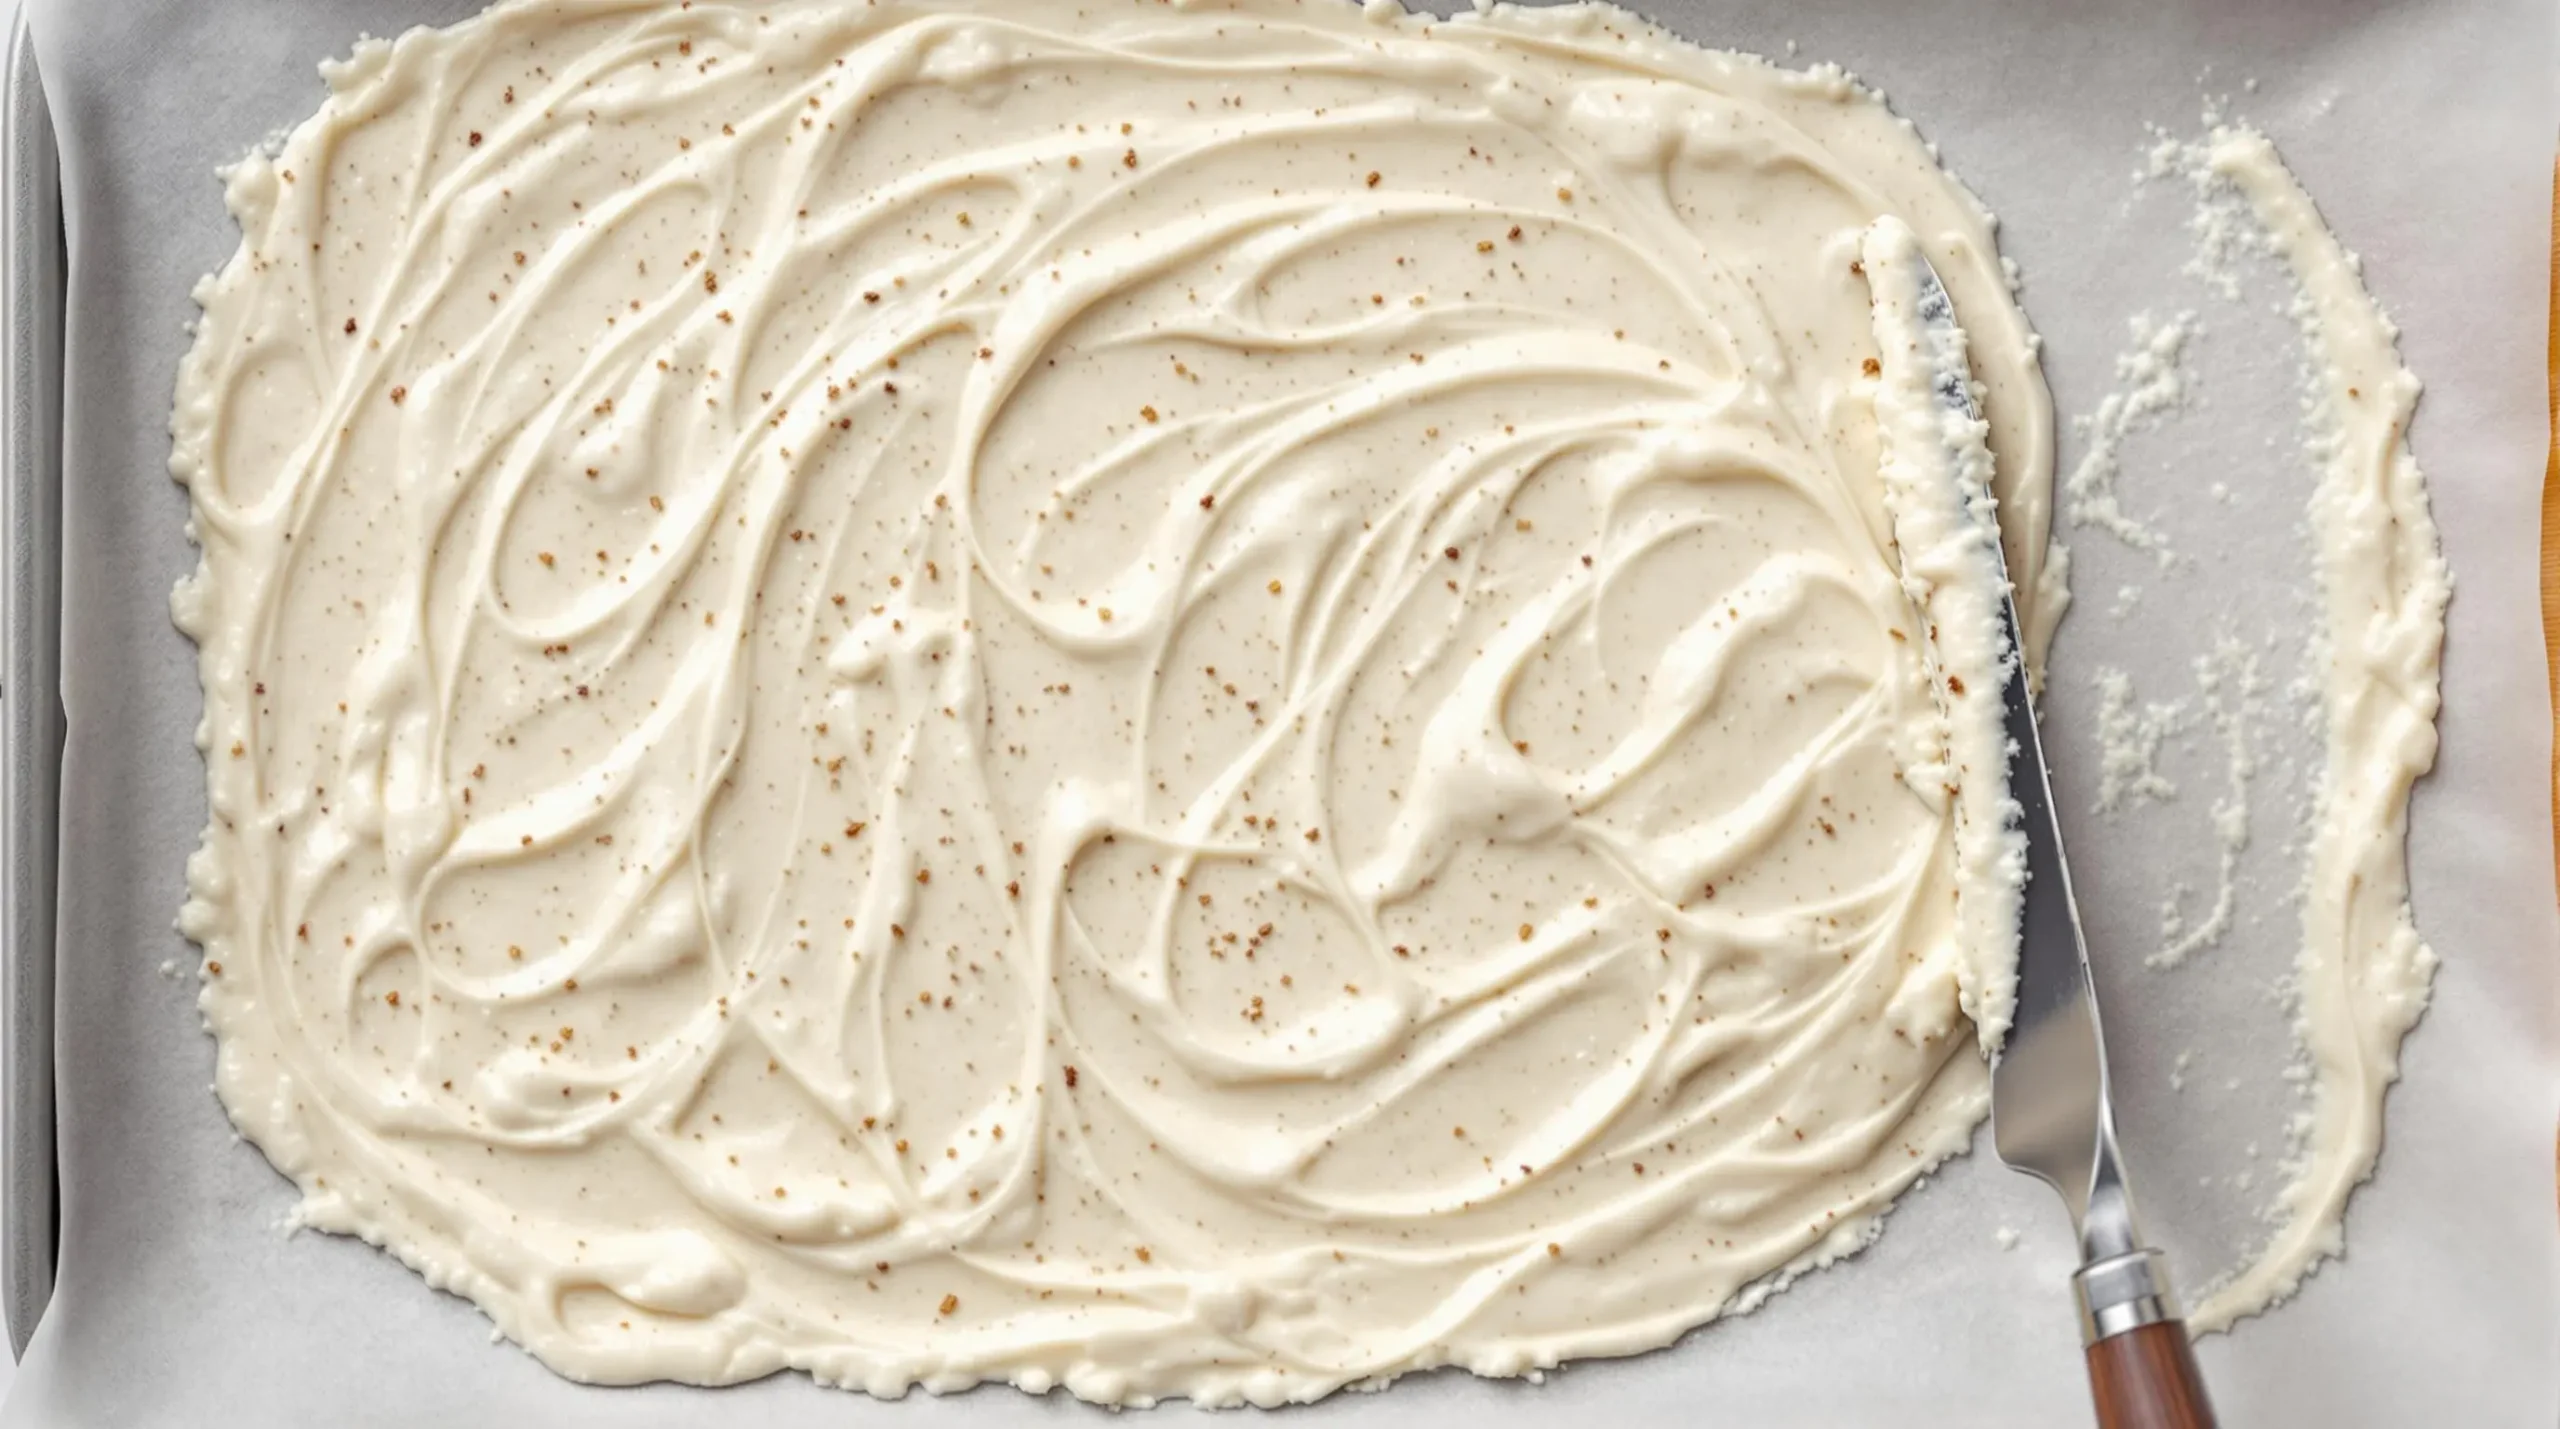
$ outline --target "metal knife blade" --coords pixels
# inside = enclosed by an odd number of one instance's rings
[[[2100,1342],[2151,1327],[2172,1332],[2190,1396],[2178,1401],[2208,1423],[2212,1416],[2193,1368],[2163,1258],[2142,1242],[2116,1136],[2099,1014],[2021,642],[2014,593],[1996,534],[1987,544],[1999,561],[2000,617],[2011,660],[2002,693],[2005,729],[2011,745],[2010,790],[2027,854],[2013,1020],[1992,1071],[1994,1143],[2003,1163],[2047,1182],[2062,1195],[2080,1238],[2083,1261],[2073,1283],[2103,1411],[2111,1390],[2101,1369]],[[1940,403],[1963,416],[1961,440],[1982,440],[1964,334],[1946,289],[1907,227],[1889,218],[1878,223],[1864,246],[1863,267],[1878,311],[1877,326],[1888,381],[1898,374],[1923,380]],[[1888,331],[1911,334],[1895,352]]]

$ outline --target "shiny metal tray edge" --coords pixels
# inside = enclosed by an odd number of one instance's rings
[[[58,1242],[58,1194],[53,1052],[59,785],[65,718],[60,696],[61,455],[62,357],[67,265],[57,148],[27,19],[21,11],[10,31],[0,89],[0,281],[0,478],[0,880],[0,1148],[0,1301],[13,1353],[23,1353],[53,1290]]]

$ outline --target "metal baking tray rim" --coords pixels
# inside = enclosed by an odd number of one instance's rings
[[[58,1241],[58,1194],[53,1057],[59,790],[65,723],[60,684],[61,464],[62,360],[67,264],[58,155],[27,18],[22,9],[11,26],[0,84],[0,328],[7,342],[0,350],[0,1304],[13,1354],[23,1354],[53,1289]]]

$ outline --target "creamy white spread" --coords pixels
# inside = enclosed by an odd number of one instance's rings
[[[790,1368],[883,1394],[998,1379],[1102,1401],[1288,1402],[1442,1363],[1498,1375],[1653,1347],[1863,1243],[1894,1196],[1970,1138],[2008,1002],[2016,872],[1956,767],[1996,734],[1998,653],[1927,640],[1932,575],[1897,561],[1878,424],[1914,396],[1883,375],[1858,258],[1872,219],[1907,221],[1965,314],[2032,650],[2060,605],[2045,546],[2049,404],[1983,212],[1910,129],[1846,77],[1691,49],[1606,6],[1436,21],[1325,3],[527,4],[336,64],[321,112],[229,177],[244,246],[215,279],[178,391],[176,456],[204,559],[175,608],[200,645],[212,820],[189,876],[224,1105],[299,1191],[302,1223],[377,1241],[571,1377],[731,1382]]]
[[[1989,424],[1978,414],[1979,383],[1970,378],[1969,337],[1946,310],[1930,315],[1924,304],[1949,302],[1943,291],[1923,281],[1934,276],[1920,238],[1901,218],[1890,214],[1877,219],[1861,240],[1862,270],[1870,288],[1880,371],[1873,404],[1881,445],[1879,478],[1907,593],[1927,624],[1924,653],[1936,697],[1947,717],[1941,782],[1956,805],[1958,976],[1964,1010],[1978,1026],[1985,1052],[1996,1051],[2014,1013],[2023,895],[2027,880],[2026,837],[2007,777],[2012,754],[2003,693],[2015,666],[2007,620],[2008,578],[2002,558]],[[1965,390],[1944,390],[1961,377]]]

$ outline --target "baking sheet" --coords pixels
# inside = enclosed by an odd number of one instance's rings
[[[0,669],[0,1086],[7,1093],[0,1126],[0,1307],[6,1311],[12,1356],[24,1347],[51,1288],[54,1264],[53,931],[58,778],[64,730],[59,698],[60,348],[64,269],[57,159],[24,16],[7,4],[11,22],[0,124],[0,278],[0,400],[7,404],[0,432]]]
[[[2550,750],[2534,589],[2554,19],[2548,0],[1802,3],[1657,0],[1645,7],[1694,40],[1845,64],[1888,92],[2002,216],[2064,418],[2098,406],[2134,311],[2199,313],[2200,404],[2126,444],[2125,502],[2168,526],[2184,560],[2168,570],[2091,532],[2076,537],[2082,603],[2057,642],[2049,710],[2135,1170],[2151,1228],[2192,1284],[2253,1231],[2246,1214],[2279,1175],[2285,1011],[2271,991],[2296,942],[2285,860],[2300,765],[2284,686],[2306,629],[2300,520],[2311,477],[2297,450],[2284,288],[2260,272],[2230,304],[2187,275],[2184,190],[2132,181],[2153,122],[2190,135],[2209,94],[2273,134],[2404,326],[2404,356],[2429,385],[2416,436],[2457,578],[2439,770],[2419,791],[2413,848],[2420,928],[2444,959],[2432,1012],[2409,1044],[2381,1175],[2353,1207],[2349,1261],[2322,1272],[2297,1303],[2199,1351],[2229,1423],[2550,1423],[2560,1416],[2560,1220],[2553,1205],[2552,1130],[2560,1114],[2560,945],[2542,781]],[[734,1391],[578,1389],[489,1338],[478,1314],[353,1241],[278,1232],[288,1188],[230,1129],[208,1091],[212,1052],[193,1011],[195,950],[169,929],[203,811],[192,649],[168,624],[167,588],[190,564],[183,495],[165,476],[167,408],[193,281],[235,247],[211,169],[318,104],[313,62],[372,32],[459,18],[473,0],[34,0],[40,49],[64,152],[71,259],[63,551],[66,747],[59,926],[63,1240],[59,1283],[0,1424],[464,1424],[523,1414],[562,1424],[688,1424],[715,1413],[773,1424],[1050,1424],[1087,1411],[998,1389],[889,1407],[784,1377]],[[1435,1375],[1298,1413],[1321,1423],[2060,1424],[2088,1416],[2064,1277],[2072,1258],[2063,1214],[2047,1192],[1991,1162],[1986,1147],[1907,1199],[1861,1262],[1812,1277],[1761,1311],[1634,1361],[1576,1366],[1537,1387]],[[2242,917],[2223,944],[2177,970],[2146,969],[2164,896],[2209,897],[2215,869],[2206,828],[2221,766],[2189,664],[2223,630],[2262,653],[2269,682]],[[2098,668],[2123,668],[2146,700],[2187,700],[2191,719],[2160,760],[2179,797],[2110,818],[2093,813]]]

